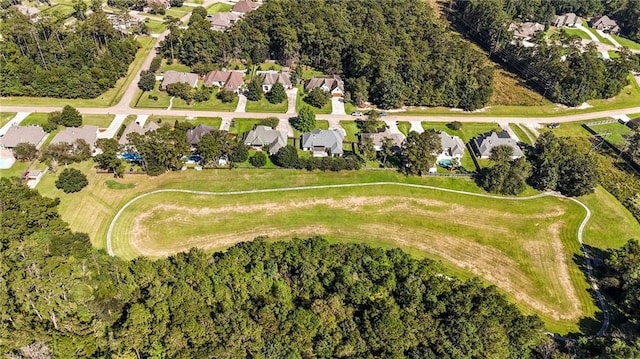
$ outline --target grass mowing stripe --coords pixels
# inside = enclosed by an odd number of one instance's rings
[[[532,143],[531,139],[529,137],[519,125],[514,123],[509,123],[509,127],[513,130],[516,135],[520,140],[520,141],[529,145],[533,144]]]

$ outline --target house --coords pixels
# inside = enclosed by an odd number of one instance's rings
[[[262,4],[248,0],[241,0],[236,3],[231,10],[231,12],[236,14],[240,16],[244,16],[247,13],[257,9]]]
[[[574,13],[566,13],[562,15],[560,15],[555,17],[553,21],[553,26],[558,27],[575,27],[581,24],[582,22],[581,18],[579,17]]]
[[[23,4],[17,4],[19,5],[15,5],[18,10],[19,11],[23,14],[29,17],[37,15],[40,13],[40,10],[36,7],[31,6]]]
[[[591,19],[590,24],[591,27],[597,30],[600,30],[607,33],[616,34],[620,33],[620,28],[615,20],[610,19],[608,16],[604,15],[605,16],[598,16]]]
[[[194,73],[179,72],[177,71],[170,70],[165,72],[161,83],[160,90],[166,90],[167,86],[171,84],[180,83],[188,83],[191,87],[195,88],[197,85],[198,75]]]
[[[188,130],[186,133],[187,139],[189,143],[193,146],[198,144],[203,136],[215,130],[211,127],[206,125],[200,124],[193,128]]]
[[[160,6],[166,9],[170,9],[170,0],[145,0],[145,5],[143,8],[143,12],[151,12],[149,11],[155,7],[153,6]]]
[[[283,85],[285,90],[293,88],[291,82],[289,73],[284,71],[280,72],[274,71],[257,71],[256,74],[262,78],[262,88],[265,93],[270,91],[274,84],[279,83]]]
[[[213,15],[208,15],[207,18],[211,25],[211,29],[218,31],[224,31],[238,20],[241,17],[237,14],[232,12],[220,12]]]
[[[223,88],[228,91],[237,92],[241,89],[240,88],[244,83],[243,72],[239,71],[211,71],[206,74],[203,80],[203,84],[206,86],[215,86]]]
[[[92,151],[95,150],[95,145],[97,140],[98,126],[90,125],[84,125],[86,126],[75,128],[77,127],[72,127],[66,128],[59,132],[53,139],[49,144],[69,143],[70,144],[74,143],[77,139],[81,139],[85,141],[91,147]]]
[[[29,143],[39,148],[43,141],[47,137],[47,133],[39,126],[32,125],[28,126],[11,126],[7,131],[0,139],[0,147],[10,149],[14,148],[18,143]]]
[[[524,40],[531,40],[535,34],[545,29],[544,25],[534,22],[526,22],[522,23],[511,23],[509,26],[509,30],[513,32],[514,37]]]
[[[129,124],[125,129],[122,134],[118,142],[121,145],[128,145],[129,141],[127,137],[130,133],[134,133],[143,134],[149,131],[153,131],[158,129],[160,127],[154,122],[150,122],[144,127],[140,126],[139,123],[134,121]]]
[[[344,90],[344,84],[342,80],[339,76],[336,75],[328,77],[315,77],[309,80],[306,85],[305,88],[306,91],[310,91],[316,88],[320,88],[326,92],[330,92],[333,97],[339,97],[343,96]]]
[[[343,150],[342,146],[345,135],[343,131],[336,129],[326,130],[318,129],[303,135],[302,138],[302,148],[303,150],[312,152],[313,157],[340,156],[343,154]]]
[[[494,132],[486,133],[474,139],[472,143],[475,151],[479,158],[484,159],[489,158],[494,147],[502,145],[506,145],[513,148],[513,152],[512,159],[521,158],[524,154],[518,145],[516,140],[512,139],[506,131],[502,131],[498,133]]]
[[[387,138],[391,140],[393,144],[392,149],[397,152],[401,147],[405,137],[402,133],[393,133],[389,132],[389,130],[385,128],[385,132],[370,133],[366,133],[362,134],[362,138],[371,138],[375,151],[381,151],[384,143]]]
[[[463,141],[459,137],[450,135],[442,131],[437,134],[439,135],[442,149],[442,152],[438,153],[437,158],[438,163],[449,161],[453,159],[460,159],[464,155],[465,145]]]
[[[287,131],[275,130],[267,126],[259,125],[252,130],[245,133],[243,140],[244,144],[255,148],[256,149],[261,149],[265,146],[269,146],[268,150],[269,154],[274,154],[287,145]]]

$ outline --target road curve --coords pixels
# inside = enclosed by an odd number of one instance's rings
[[[574,198],[567,197],[557,192],[546,192],[524,197],[510,197],[457,190],[426,185],[392,182],[372,182],[368,183],[360,183],[290,187],[236,191],[220,192],[199,191],[195,190],[175,189],[164,189],[148,192],[137,196],[125,203],[116,214],[110,223],[107,234],[106,243],[107,251],[110,256],[114,256],[112,245],[112,235],[117,221],[124,211],[132,204],[140,199],[154,194],[170,192],[184,193],[202,195],[222,196],[233,195],[278,192],[300,191],[318,189],[358,187],[371,186],[396,186],[418,188],[474,196],[493,199],[506,200],[527,200],[549,196],[568,199],[576,203],[585,209],[586,213],[578,229],[577,236],[579,243],[587,264],[587,273],[589,280],[596,295],[601,309],[603,313],[603,320],[602,325],[596,335],[600,336],[604,335],[608,328],[610,319],[604,296],[600,292],[592,273],[591,257],[585,248],[583,240],[583,232],[591,216],[591,211],[585,204]]]

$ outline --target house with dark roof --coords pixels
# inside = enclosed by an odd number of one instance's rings
[[[599,16],[592,18],[589,24],[593,29],[600,30],[606,33],[618,34],[621,30],[616,21],[612,19],[605,15],[603,16]]]
[[[342,80],[339,76],[335,75],[334,76],[324,77],[314,77],[307,82],[305,87],[305,91],[310,91],[316,88],[321,88],[323,91],[328,92],[334,97],[339,97],[343,96],[344,92],[344,84]]]
[[[33,125],[27,126],[11,126],[4,135],[0,137],[0,148],[4,148],[11,149],[20,143],[29,143],[39,148],[48,134],[39,126]]]
[[[206,125],[200,124],[195,127],[191,129],[187,130],[186,134],[189,145],[190,144],[193,146],[198,144],[204,135],[205,135],[215,130],[211,127]]]
[[[217,70],[215,71],[211,71],[204,76],[203,83],[206,86],[215,86],[220,88],[224,88],[225,90],[234,92],[238,92],[244,83],[243,77],[244,73],[240,71],[221,71]]]
[[[220,12],[213,15],[208,15],[207,18],[211,25],[211,29],[218,31],[224,31],[242,17],[236,13],[232,12]]]
[[[169,70],[164,73],[160,88],[162,90],[166,90],[167,86],[172,84],[179,83],[187,83],[194,89],[197,85],[198,79],[198,75],[194,73],[179,72],[177,71]]]
[[[552,24],[556,27],[576,27],[576,26],[581,24],[582,21],[580,17],[579,17],[574,13],[566,13],[555,17]]]
[[[312,152],[313,157],[341,156],[344,152],[342,147],[345,134],[342,130],[336,129],[325,130],[317,129],[309,133],[307,133],[302,136],[302,148],[303,150]]]
[[[257,8],[261,6],[261,4],[257,2],[255,2],[248,0],[241,0],[236,3],[231,10],[231,12],[235,13],[241,16],[245,15],[247,13],[257,9]]]
[[[440,138],[442,150],[441,152],[437,154],[437,162],[440,162],[455,159],[460,159],[464,155],[465,145],[463,141],[457,136],[451,136],[445,132],[441,131],[437,134]]]
[[[130,142],[127,136],[131,133],[137,133],[141,135],[149,131],[155,131],[160,127],[154,122],[150,122],[144,127],[140,126],[139,122],[134,121],[129,124],[125,129],[122,134],[118,142],[121,145],[126,145]]]
[[[261,149],[265,146],[268,146],[268,150],[269,154],[274,154],[287,145],[287,132],[282,130],[276,130],[267,126],[259,125],[252,130],[245,133],[243,141],[245,145],[251,146],[255,149]]]
[[[289,73],[284,71],[279,72],[275,71],[257,71],[256,74],[261,77],[262,81],[262,88],[265,93],[269,92],[273,86],[277,83],[281,83],[286,90],[291,89],[292,85]]]
[[[81,127],[72,127],[66,128],[60,131],[53,139],[50,143],[51,144],[67,143],[71,144],[80,139],[84,140],[90,146],[93,152],[95,149],[95,145],[97,140],[98,126],[90,125],[86,125]]]
[[[520,39],[525,40],[530,40],[534,37],[536,33],[544,31],[545,26],[539,23],[533,22],[526,22],[522,23],[511,23],[508,29],[513,32],[513,36]]]
[[[385,128],[385,131],[381,132],[373,133],[363,133],[361,136],[361,140],[365,138],[371,138],[375,151],[381,151],[384,143],[386,139],[390,139],[393,144],[392,148],[396,151],[400,149],[405,138],[405,136],[401,133],[393,133],[389,132],[389,130]]]
[[[490,132],[473,139],[472,144],[474,150],[479,158],[484,159],[488,159],[491,155],[493,148],[502,145],[510,146],[513,150],[512,160],[525,156],[518,145],[517,141],[511,138],[509,134],[505,131],[500,132]]]

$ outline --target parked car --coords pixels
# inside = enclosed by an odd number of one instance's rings
[[[363,115],[362,112],[352,112],[351,115],[354,116],[361,116]]]
[[[380,111],[379,116],[383,117],[389,115],[385,112],[381,112]]]

